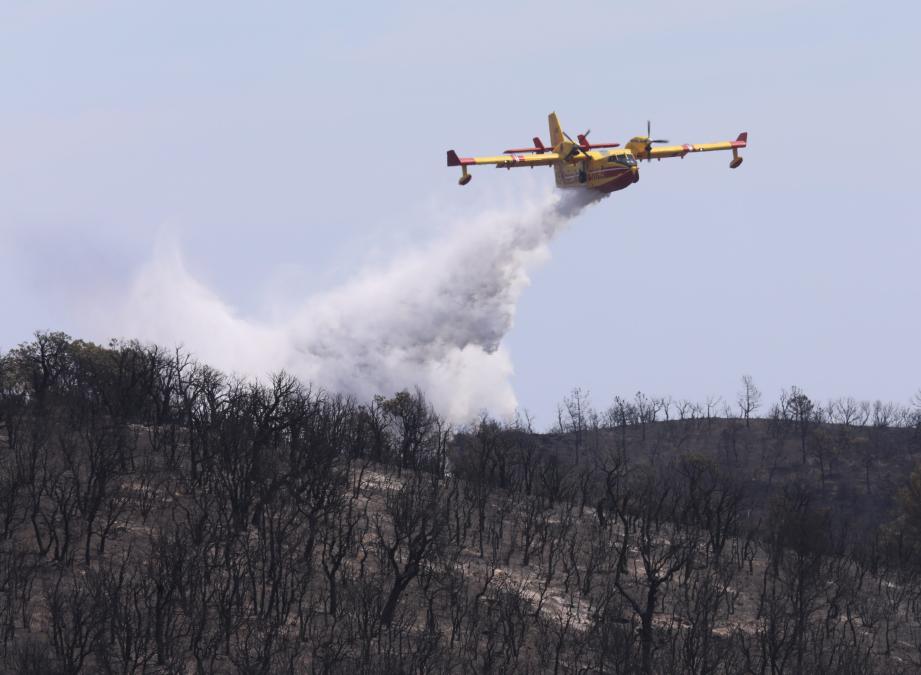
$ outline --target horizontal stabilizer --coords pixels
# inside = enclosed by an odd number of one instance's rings
[[[534,153],[541,154],[547,151],[548,149],[542,142],[538,136],[533,138],[534,147],[528,148],[517,148],[507,149],[503,151],[504,154],[527,153]]]

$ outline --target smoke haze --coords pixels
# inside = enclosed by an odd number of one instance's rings
[[[264,323],[243,318],[189,272],[176,245],[159,245],[151,261],[140,270],[124,302],[110,313],[109,333],[167,345],[181,344],[204,361],[229,372],[258,377],[281,368],[317,385],[365,400],[378,393],[389,395],[404,388],[420,387],[441,414],[456,422],[465,421],[485,408],[495,415],[512,415],[518,403],[511,385],[512,361],[501,340],[512,327],[517,300],[529,281],[528,272],[549,256],[547,244],[581,210],[603,196],[597,193],[580,190],[563,193],[555,191],[534,202],[506,210],[489,212],[458,226],[432,244],[401,255],[383,268],[362,271],[349,283],[310,298],[283,320]]]

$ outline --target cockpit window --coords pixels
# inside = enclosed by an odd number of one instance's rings
[[[610,162],[614,162],[631,166],[635,165],[636,161],[632,154],[619,154],[617,155],[611,155],[608,160]]]

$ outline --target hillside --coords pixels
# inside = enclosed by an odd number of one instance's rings
[[[0,357],[0,659],[5,672],[577,673],[917,672],[921,664],[921,475],[921,426],[915,413],[894,406],[843,401],[820,407],[795,389],[761,418],[720,416],[700,406],[635,397],[595,413],[578,391],[564,400],[555,433],[534,433],[526,423],[502,424],[488,418],[460,431],[445,424],[416,391],[359,402],[310,387],[282,374],[263,386],[227,377],[179,353],[128,343],[103,347],[42,333],[34,341]]]

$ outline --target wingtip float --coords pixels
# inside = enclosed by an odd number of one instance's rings
[[[461,157],[453,150],[447,151],[447,166],[461,168],[460,185],[466,185],[473,178],[467,168],[471,166],[490,165],[507,169],[523,167],[553,166],[557,186],[561,188],[587,188],[609,193],[623,189],[639,180],[638,161],[685,156],[691,153],[729,150],[733,155],[728,167],[735,170],[744,161],[738,150],[747,147],[748,132],[741,132],[735,140],[700,144],[667,145],[668,140],[651,138],[651,124],[647,121],[647,135],[634,137],[621,148],[618,142],[591,143],[588,139],[589,131],[577,135],[576,142],[562,129],[555,113],[549,114],[550,145],[545,145],[538,136],[533,139],[533,147],[507,149],[502,155],[482,157]]]

